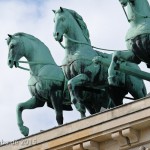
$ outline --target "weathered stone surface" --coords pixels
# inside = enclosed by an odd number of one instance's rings
[[[17,141],[14,143],[6,145],[1,145],[0,150],[15,150],[19,149],[34,150],[73,150],[78,148],[83,149],[96,150],[110,150],[138,150],[143,145],[146,149],[150,148],[150,126],[149,128],[150,120],[150,98],[145,98],[132,103],[126,104],[121,106],[104,112],[100,114],[98,114],[76,121],[51,129],[47,130]],[[114,138],[115,133],[120,133],[123,138],[127,140],[125,144],[120,145],[119,141]]]

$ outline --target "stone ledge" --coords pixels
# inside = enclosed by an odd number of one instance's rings
[[[117,142],[117,147],[122,147],[118,149],[128,149],[134,147],[140,143],[149,142],[147,138],[143,139],[146,133],[144,135],[144,130],[148,128],[150,124],[150,98],[145,98],[119,107],[109,110],[100,114],[96,114],[87,118],[69,123],[34,135],[32,135],[26,138],[18,140],[15,144],[4,145],[0,146],[0,150],[15,150],[19,149],[36,150],[44,150],[48,149],[53,150],[72,150],[76,145],[81,146],[83,150],[86,142],[92,143],[93,142],[99,143],[100,147],[107,147],[106,144],[104,145],[105,141]],[[126,144],[120,145],[116,134],[121,135],[122,138],[130,141],[124,141]],[[27,140],[29,144],[25,143]],[[149,128],[147,133],[150,132]],[[142,139],[141,134],[143,137]]]

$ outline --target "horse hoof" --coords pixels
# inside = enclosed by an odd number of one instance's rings
[[[86,117],[85,113],[83,114],[81,114],[81,119],[82,119]]]
[[[29,134],[29,128],[25,126],[24,125],[21,129],[21,133],[25,136],[28,136]]]

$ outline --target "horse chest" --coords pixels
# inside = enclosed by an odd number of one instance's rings
[[[78,73],[79,69],[76,69],[78,68],[73,65],[69,65],[71,66],[67,66],[63,67],[64,72],[66,77],[68,80],[72,78],[77,75],[78,75]]]
[[[29,78],[28,86],[31,94],[36,97],[42,100],[46,101],[50,99],[51,91],[55,91],[57,90],[55,89],[60,90],[61,87],[62,89],[62,82],[60,81],[51,80],[47,79],[43,79],[39,77],[33,76],[31,76],[30,80]]]
[[[91,61],[88,60],[88,61],[82,58],[81,59],[77,59],[72,61],[67,64],[68,65],[63,66],[63,70],[67,79],[70,79],[78,75],[83,73],[87,73],[87,67],[91,66]]]
[[[47,81],[49,80],[45,80],[41,81],[38,77],[34,76],[31,76],[31,77],[28,82],[28,86],[31,94],[34,96],[39,97],[39,96],[45,98],[43,99],[48,99],[47,94],[48,94],[47,90],[49,87],[49,83]],[[43,97],[44,94],[46,96]],[[42,96],[40,96],[41,94]]]

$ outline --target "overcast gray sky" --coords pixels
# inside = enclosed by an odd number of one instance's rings
[[[31,34],[35,36],[45,43],[49,48],[57,64],[60,65],[64,55],[64,51],[57,42],[53,39],[53,29],[54,25],[53,20],[54,15],[51,9],[57,9],[61,6],[67,8],[72,9],[76,11],[82,16],[86,23],[90,33],[90,37],[92,45],[104,48],[121,50],[126,48],[124,38],[126,33],[129,26],[120,4],[118,0],[74,0],[0,0],[0,69],[1,73],[0,82],[0,117],[1,121],[0,126],[0,141],[8,141],[17,139],[23,137],[19,131],[16,121],[16,107],[18,103],[28,100],[31,96],[28,90],[27,84],[29,77],[29,72],[18,69],[11,69],[7,66],[7,62],[8,48],[5,39],[7,38],[7,34],[13,34],[17,32],[23,32]],[[45,130],[53,127],[57,125],[55,118],[55,114],[53,110],[44,106],[45,107],[33,110],[28,110],[24,111],[23,116],[24,121],[26,126],[30,127],[30,135],[38,132],[41,130]],[[71,112],[64,112],[64,123],[66,123],[80,118],[80,114],[75,110]],[[142,70],[147,70],[144,64],[140,65]],[[145,83],[149,92],[150,90],[149,83]]]

